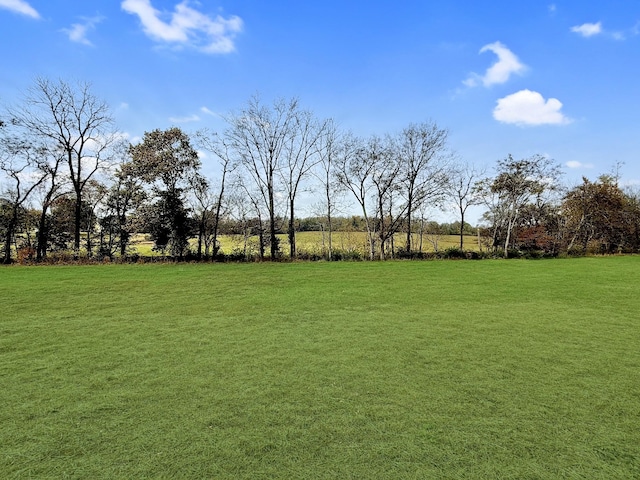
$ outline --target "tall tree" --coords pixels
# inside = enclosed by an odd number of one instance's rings
[[[311,112],[296,108],[291,125],[291,132],[285,145],[285,159],[281,173],[288,200],[289,219],[287,232],[290,249],[290,257],[295,259],[296,253],[295,220],[295,202],[303,181],[319,160],[318,150],[320,146],[320,141],[328,125],[328,121],[320,122],[315,119]]]
[[[218,160],[218,165],[220,169],[220,178],[217,193],[212,192],[208,181],[200,181],[195,185],[194,192],[201,213],[200,220],[200,231],[209,230],[213,257],[217,255],[219,247],[218,242],[219,227],[225,199],[228,177],[238,165],[233,162],[233,155],[225,139],[214,133],[204,130],[197,133],[197,138],[200,146],[207,151],[214,154]],[[208,253],[209,244],[205,240],[205,249]],[[200,256],[200,241],[199,243],[198,254]],[[210,238],[205,234],[204,239]]]
[[[330,120],[319,139],[318,152],[319,158],[317,164],[318,168],[315,171],[315,176],[319,180],[323,195],[323,211],[326,218],[326,230],[328,237],[328,242],[327,259],[332,261],[333,251],[333,216],[336,206],[337,196],[340,189],[340,184],[335,177],[335,165],[339,152],[342,139],[334,122]],[[323,228],[323,243],[324,241],[324,234],[325,228]]]
[[[166,130],[156,130],[145,133],[141,143],[129,147],[133,170],[151,189],[156,198],[155,206],[150,217],[152,231],[155,236],[157,246],[163,250],[169,245],[172,256],[182,257],[188,248],[189,224],[184,198],[184,189],[189,186],[189,181],[198,173],[200,162],[197,151],[192,147],[189,137],[177,127]]]
[[[225,142],[234,152],[238,160],[259,191],[269,217],[269,238],[271,259],[273,260],[278,256],[279,250],[276,234],[277,205],[276,196],[279,190],[278,181],[286,154],[286,149],[293,133],[298,112],[298,101],[294,99],[288,101],[278,100],[270,107],[263,105],[259,97],[254,96],[240,112],[226,118],[230,126],[225,133]]]
[[[15,123],[48,145],[50,150],[59,152],[64,157],[75,196],[74,249],[77,255],[80,249],[81,233],[82,195],[86,185],[98,170],[109,162],[109,149],[114,143],[117,137],[114,131],[113,122],[108,105],[92,93],[90,84],[86,83],[71,84],[61,80],[54,82],[44,78],[38,78],[28,92],[22,106],[8,110]]]
[[[381,139],[374,136],[369,140],[367,154],[371,163],[375,166],[371,178],[374,188],[376,207],[376,219],[379,242],[379,258],[383,261],[386,257],[386,243],[392,241],[395,233],[397,232],[407,208],[407,204],[403,202],[398,204],[397,194],[400,190],[400,175],[402,164],[390,138]],[[393,243],[390,249],[393,256]]]
[[[435,122],[426,122],[419,124],[411,124],[402,131],[397,140],[397,148],[402,168],[401,173],[401,188],[406,201],[406,225],[407,229],[405,247],[407,252],[411,252],[411,230],[413,219],[413,214],[427,199],[435,199],[443,194],[448,179],[447,164],[447,142],[448,134],[447,130],[439,128]]]
[[[336,159],[336,176],[338,181],[347,191],[351,192],[362,212],[367,232],[367,238],[369,250],[369,257],[372,261],[375,257],[375,223],[369,211],[368,205],[371,200],[371,191],[373,187],[372,177],[375,173],[377,162],[378,140],[372,139],[366,143],[363,139],[350,135],[346,135],[341,143],[341,147]]]

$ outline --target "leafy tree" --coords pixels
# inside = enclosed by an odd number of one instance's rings
[[[147,224],[147,228],[155,244],[155,248],[164,253],[168,250],[171,256],[177,258],[183,258],[189,249],[188,239],[192,234],[194,230],[194,226],[189,216],[189,211],[185,206],[178,189],[159,192],[158,199],[151,207],[148,211]]]
[[[102,234],[103,253],[111,257],[117,250],[122,258],[126,255],[131,236],[135,227],[131,217],[147,198],[146,193],[143,188],[142,179],[136,175],[135,168],[132,162],[124,162],[117,169],[105,200],[106,213],[101,220],[103,236]],[[104,232],[108,237],[107,246],[104,245]]]
[[[612,253],[622,250],[633,250],[638,248],[638,208],[637,203],[634,199],[623,192],[619,186],[616,178],[608,175],[602,175],[595,183],[583,177],[583,183],[568,192],[564,198],[562,210],[567,222],[567,228],[569,236],[568,249],[572,250],[578,246],[585,252],[591,242],[596,242],[601,253]]]
[[[68,250],[70,246],[74,241],[74,234],[76,222],[76,206],[75,195],[67,193],[56,198],[52,203],[48,229],[49,240],[51,249],[57,251],[63,251]],[[80,227],[85,230],[89,228],[89,224],[93,216],[90,205],[84,199],[81,204],[80,223]]]
[[[165,250],[168,246],[172,255],[182,257],[188,249],[188,239],[192,230],[189,225],[188,210],[185,206],[184,189],[188,187],[190,180],[197,175],[200,163],[196,150],[192,147],[189,137],[177,127],[166,130],[156,130],[145,133],[141,143],[129,146],[129,153],[132,159],[131,172],[150,186],[156,200],[154,206],[146,213],[152,213],[151,217],[147,216],[147,222],[158,249]]]
[[[521,219],[523,209],[526,205],[531,203],[539,205],[545,202],[545,195],[558,191],[559,187],[557,182],[561,172],[557,164],[546,157],[537,155],[517,161],[511,155],[498,162],[496,177],[483,181],[479,186],[485,200],[491,209],[485,217],[493,221],[494,241],[496,247],[501,238],[505,259],[508,255],[508,250],[513,240],[513,230]]]

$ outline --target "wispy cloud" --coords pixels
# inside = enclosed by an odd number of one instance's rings
[[[124,0],[121,4],[121,8],[128,13],[137,15],[141,21],[144,32],[155,41],[180,46],[188,46],[208,54],[221,54],[233,52],[235,48],[234,41],[235,35],[242,30],[243,23],[240,17],[232,16],[225,18],[219,15],[212,17],[204,14],[190,7],[188,0],[184,0],[175,6],[173,13],[160,12],[153,7],[150,0]]]
[[[200,108],[200,110],[201,112],[207,115],[214,116],[218,116],[218,114],[205,106],[204,106]]]
[[[188,116],[182,117],[169,117],[169,121],[173,123],[179,124],[184,123],[191,123],[200,121],[201,119],[197,114],[193,114]]]
[[[12,12],[28,16],[32,18],[39,19],[40,17],[39,13],[26,1],[22,0],[0,0],[0,8],[12,11]]]
[[[552,4],[548,5],[548,12],[552,15],[554,15],[557,11],[557,5],[555,4]]]
[[[565,163],[565,166],[571,169],[590,169],[594,167],[594,165],[590,163],[583,163],[579,161],[569,161]]]
[[[492,66],[488,68],[483,76],[473,73],[462,83],[469,87],[474,87],[481,84],[488,88],[493,85],[506,83],[513,74],[522,74],[527,68],[518,58],[515,54],[508,49],[501,41],[486,45],[481,48],[479,53],[490,51],[496,54],[498,59]]]
[[[525,89],[498,100],[493,113],[494,118],[499,122],[524,126],[553,125],[561,125],[571,123],[572,120],[565,116],[561,111],[563,105],[558,99],[552,98],[545,100],[543,96],[537,92]]]
[[[62,29],[63,32],[66,33],[71,41],[89,46],[93,46],[93,43],[87,38],[87,34],[94,29],[97,24],[104,20],[104,17],[96,16],[97,17],[86,18],[82,18],[83,22],[73,24],[69,29]]]
[[[571,27],[571,31],[580,35],[584,37],[591,37],[602,33],[603,31],[601,21],[596,23],[584,23],[584,24]]]

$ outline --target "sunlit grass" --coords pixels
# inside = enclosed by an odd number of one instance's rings
[[[368,254],[367,232],[332,232],[332,246],[334,250],[346,252],[357,252],[365,258]],[[459,247],[459,236],[453,235],[430,235],[424,234],[420,244],[420,236],[416,234],[413,238],[413,250],[426,252],[443,251],[448,248]],[[328,250],[328,233],[311,231],[309,232],[297,232],[296,237],[297,250],[301,253],[316,253],[320,254]],[[222,253],[244,252],[244,238],[240,235],[221,235],[218,239]],[[131,246],[135,253],[145,256],[158,256],[162,253],[153,250],[154,243],[145,235],[136,235]],[[479,251],[477,236],[464,236],[464,250]],[[258,251],[258,238],[254,236],[248,239],[247,252],[256,255]],[[278,235],[281,249],[285,255],[290,251],[286,234]],[[399,234],[395,236],[396,248],[404,246],[405,234]],[[197,243],[194,238],[191,242],[191,248],[195,251]]]
[[[640,477],[640,294],[640,256],[543,261],[526,261],[255,264],[121,265],[53,267],[7,267],[0,269],[0,478],[636,478]]]

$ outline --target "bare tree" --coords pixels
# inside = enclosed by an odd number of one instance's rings
[[[232,149],[259,192],[267,211],[269,218],[269,238],[271,259],[274,260],[278,255],[279,248],[276,233],[277,202],[276,197],[279,188],[277,183],[287,152],[287,148],[295,127],[296,116],[298,112],[298,102],[294,99],[288,101],[280,100],[275,102],[271,108],[262,104],[258,96],[253,96],[245,107],[237,114],[229,116],[227,120],[230,126],[225,133],[225,143]]]
[[[20,219],[20,214],[31,195],[47,178],[47,171],[39,167],[39,160],[42,155],[42,151],[38,151],[32,144],[21,138],[10,135],[4,135],[3,131],[0,137],[0,169],[11,182],[2,193],[4,201],[8,210],[3,232],[4,242],[3,263],[11,263],[11,247]]]
[[[367,231],[370,260],[375,259],[375,227],[374,220],[369,213],[368,204],[371,200],[371,190],[373,186],[372,178],[377,167],[376,160],[377,143],[373,140],[366,144],[362,139],[347,134],[341,143],[341,147],[336,159],[336,175],[339,182],[345,189],[352,193],[362,212]]]
[[[455,204],[460,216],[460,249],[464,249],[464,236],[465,214],[469,207],[475,205],[482,203],[482,198],[479,191],[478,181],[484,172],[478,170],[466,162],[450,172],[449,181],[447,185],[447,193],[450,198]]]
[[[204,129],[196,134],[196,140],[201,147],[207,151],[215,155],[218,160],[221,171],[221,175],[217,195],[212,193],[208,187],[205,192],[201,187],[195,190],[202,213],[209,208],[213,207],[213,216],[211,224],[211,243],[214,258],[217,254],[218,250],[218,237],[220,221],[225,198],[227,178],[235,169],[237,165],[233,160],[232,153],[227,142],[215,133],[210,133]],[[208,252],[208,244],[204,247]]]
[[[58,151],[53,152],[47,152],[45,160],[41,162],[39,168],[46,174],[46,178],[44,182],[40,184],[36,191],[40,199],[40,215],[38,223],[38,228],[36,244],[36,257],[38,261],[46,257],[49,244],[49,210],[57,199],[67,193],[68,182],[65,183],[67,179],[60,174],[60,169],[64,163],[64,156]]]
[[[406,234],[405,251],[410,252],[412,247],[411,242],[411,231],[413,219],[413,213],[428,199],[434,200],[443,194],[448,174],[448,164],[447,145],[448,131],[440,128],[432,121],[419,124],[411,124],[402,131],[397,140],[398,154],[402,165],[401,182],[401,189],[406,202]]]
[[[289,219],[287,232],[290,249],[290,257],[295,259],[296,253],[295,222],[295,201],[303,181],[319,160],[318,149],[323,135],[328,126],[328,121],[318,122],[310,111],[296,109],[293,113],[292,129],[285,145],[285,159],[281,173],[288,200]]]
[[[340,190],[340,183],[336,180],[334,171],[337,157],[339,154],[342,138],[339,134],[336,126],[334,122],[330,120],[327,123],[323,133],[320,137],[317,150],[319,156],[317,164],[318,168],[315,170],[314,174],[320,183],[322,189],[324,200],[322,209],[323,214],[326,218],[326,229],[323,226],[323,249],[324,247],[324,232],[326,230],[328,237],[328,245],[327,256],[328,260],[332,260],[333,252],[333,245],[332,240],[333,228],[332,219],[336,206],[336,200]]]
[[[393,143],[389,138],[383,140],[377,137],[372,137],[369,141],[368,155],[375,166],[372,176],[372,181],[375,191],[377,228],[379,240],[379,253],[381,261],[386,258],[386,243],[391,241],[390,250],[393,256],[393,236],[397,231],[407,207],[405,203],[397,204],[397,194],[400,190],[399,175],[402,166],[395,151]]]
[[[75,196],[74,248],[77,255],[80,248],[81,215],[83,190],[95,173],[109,162],[109,149],[116,139],[108,105],[93,94],[88,83],[79,83],[75,86],[61,80],[55,82],[39,77],[28,91],[22,106],[8,110],[17,124],[49,146],[51,151],[59,151],[64,157]]]
[[[94,241],[93,235],[97,220],[96,210],[101,202],[107,197],[108,192],[108,188],[103,184],[92,178],[86,185],[83,191],[83,199],[86,205],[86,210],[88,215],[86,227],[86,248],[88,257],[92,257],[93,253]]]
[[[244,246],[243,251],[245,259],[247,256],[249,239],[255,233],[258,237],[258,249],[260,261],[264,261],[265,255],[265,247],[268,243],[265,236],[266,230],[264,223],[263,201],[261,203],[261,194],[255,185],[248,185],[246,181],[242,176],[238,175],[233,182],[234,188],[230,200],[235,217],[242,227],[243,241]]]

